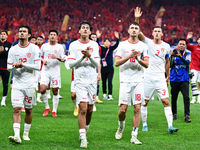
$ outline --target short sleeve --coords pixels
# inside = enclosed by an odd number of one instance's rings
[[[123,52],[124,52],[123,48],[123,44],[121,43],[120,43],[117,49],[117,51],[115,55],[115,57],[119,57],[122,58],[123,56]]]
[[[74,42],[72,42],[69,47],[69,52],[68,59],[72,59],[76,60],[75,49],[74,45],[75,47]]]
[[[146,44],[144,44],[143,55],[144,58],[149,58],[148,52],[148,48]]]

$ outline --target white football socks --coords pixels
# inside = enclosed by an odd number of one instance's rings
[[[14,136],[16,137],[20,137],[20,123],[13,123]]]
[[[48,99],[46,93],[45,94],[41,94],[41,97],[45,106],[45,109],[49,109],[50,108],[48,103]]]
[[[59,101],[59,95],[53,95],[53,111],[51,112],[57,112],[57,109]]]
[[[141,114],[143,126],[146,126],[147,124],[147,107],[141,106]]]
[[[166,118],[168,123],[168,127],[172,126],[173,118],[172,119],[172,114],[171,107],[164,107],[164,110]]]

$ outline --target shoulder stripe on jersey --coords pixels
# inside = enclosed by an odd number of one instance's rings
[[[144,58],[149,58],[149,56],[144,56]]]
[[[77,60],[75,58],[68,58],[68,60],[70,59]]]
[[[35,59],[37,60],[33,60],[36,61],[41,61],[41,59]]]
[[[121,56],[117,55],[114,56],[116,57],[120,57],[121,59]]]

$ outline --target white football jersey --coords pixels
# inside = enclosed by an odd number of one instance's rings
[[[8,64],[11,65],[16,62],[22,62],[25,64],[34,64],[36,60],[37,61],[41,61],[41,58],[38,46],[35,45],[31,43],[30,42],[27,46],[23,47],[18,44],[12,47],[11,48],[9,52],[8,59]],[[17,68],[17,69],[13,71],[13,88],[19,89],[30,88],[36,88],[37,84],[37,80],[35,75],[35,71],[24,67],[20,68]]]
[[[44,60],[47,60],[47,65],[45,65],[43,64],[42,72],[46,74],[53,76],[51,77],[56,77],[60,76],[60,61],[56,59],[52,59],[51,56],[54,55],[58,57],[63,58],[64,56],[64,49],[61,44],[56,43],[55,45],[51,45],[48,43],[46,43],[42,45],[41,50],[41,56],[44,56]]]
[[[139,82],[143,81],[143,80],[144,74],[143,76],[144,71],[144,67],[140,65],[136,59],[134,58],[132,58],[130,59],[120,66],[120,82]],[[132,43],[128,40],[127,40],[120,43],[117,49],[116,55],[114,56],[118,57],[123,58],[129,55],[132,49],[134,49],[137,51],[139,51],[139,56],[141,59],[141,54],[145,59],[145,57],[149,57],[147,53],[147,45],[140,41],[139,41],[136,43]]]
[[[79,65],[74,68],[74,79],[76,85],[76,83],[87,84],[92,84],[97,83],[97,77],[96,68],[90,61],[87,57],[79,64]],[[77,41],[72,42],[69,47],[69,53],[68,60],[75,60],[80,58],[84,55],[80,52],[90,46],[91,48],[90,52],[91,56],[91,58],[98,59],[99,62],[99,47],[97,43],[91,40],[88,41],[90,42],[84,43],[83,43],[79,40],[75,40]]]
[[[170,49],[170,45],[163,41],[159,44],[155,44],[154,41],[146,37],[145,38],[144,43],[146,43],[148,47],[149,61],[149,67],[147,69],[146,74],[156,75],[157,76],[159,75],[164,76],[165,70],[165,58],[169,58]]]

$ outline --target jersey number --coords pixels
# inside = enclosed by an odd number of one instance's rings
[[[130,62],[135,62],[135,58],[130,58]]]
[[[158,56],[160,52],[160,50],[157,50],[156,54],[154,55]]]
[[[89,58],[87,57],[85,57],[85,61],[88,61]]]
[[[164,88],[162,91],[162,95],[165,96],[166,92],[166,90]]]
[[[25,58],[19,58],[19,62],[25,63],[26,61],[27,63],[27,59]]]
[[[141,94],[135,94],[135,101],[141,101]]]
[[[26,96],[25,98],[25,102],[30,103],[31,103],[32,97],[30,97]]]
[[[51,59],[51,54],[48,54],[48,59]]]

